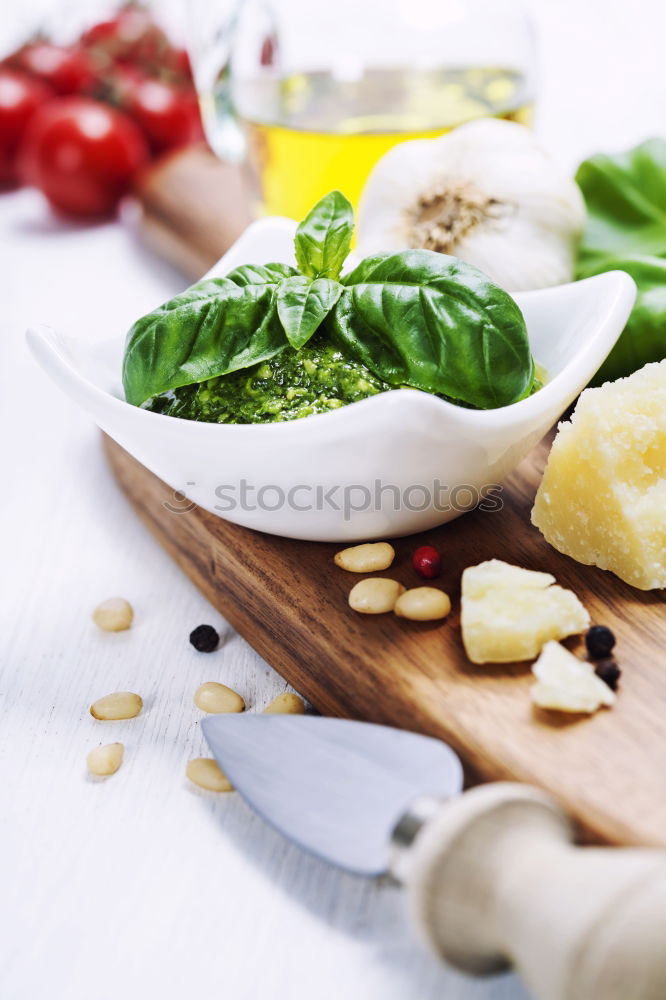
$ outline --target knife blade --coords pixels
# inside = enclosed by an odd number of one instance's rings
[[[313,716],[215,715],[202,722],[204,733],[216,759],[242,797],[274,827],[313,854],[355,873],[373,876],[387,871],[392,831],[405,814],[411,801],[421,794],[444,800],[460,792],[464,778],[458,756],[440,740],[384,726]]]
[[[317,717],[243,714],[210,716],[201,725],[215,757],[241,795],[273,826],[311,852],[358,873],[376,876],[387,869],[405,885],[408,905],[426,940],[440,957],[469,974],[489,974],[515,965],[537,1000],[662,1000],[666,995],[666,851],[573,847],[571,824],[553,798],[538,789],[507,782],[484,785],[461,794],[462,769],[454,752],[438,740],[373,724]]]

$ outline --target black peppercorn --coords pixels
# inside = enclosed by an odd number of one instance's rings
[[[595,666],[595,674],[614,691],[617,689],[619,680],[621,675],[621,671],[616,662],[611,658],[607,658],[599,661]]]
[[[590,628],[587,633],[585,639],[586,645],[589,655],[593,659],[602,659],[608,657],[614,647],[616,642],[614,634],[608,627],[601,625],[595,625]]]
[[[200,652],[212,652],[218,647],[219,641],[219,634],[211,625],[202,624],[194,629],[190,634],[189,640],[196,650]]]

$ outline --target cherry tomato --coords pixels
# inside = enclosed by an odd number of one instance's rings
[[[170,149],[188,145],[203,138],[203,131],[196,94],[192,88],[180,88],[171,84],[152,79],[144,79],[130,89],[124,105],[125,109],[140,126],[147,137],[154,152],[158,153]]]
[[[58,93],[63,95],[88,92],[95,82],[95,66],[89,54],[78,47],[65,47],[43,42],[39,42],[26,46],[17,53],[14,61],[19,68],[37,77],[49,85]]]
[[[165,54],[171,51],[171,45],[164,31],[155,23],[147,12],[133,5],[129,5],[122,10],[113,19],[96,24],[84,33],[81,40],[85,47],[101,50],[115,60],[144,64],[145,68],[158,66]]]
[[[262,43],[260,51],[260,66],[274,66],[275,61],[277,42],[275,34],[271,33],[265,37]]]
[[[22,177],[43,192],[54,208],[66,214],[81,217],[110,215],[121,197],[129,189],[133,176],[149,157],[146,143],[137,125],[120,111],[90,99],[70,96],[52,100],[37,111],[26,130],[19,154],[19,165]]]
[[[188,52],[182,48],[173,48],[167,56],[166,61],[168,68],[187,81],[191,82],[193,78],[191,63]]]
[[[139,68],[129,63],[115,63],[110,70],[101,77],[94,96],[99,100],[124,109],[137,85],[144,80],[145,76]]]
[[[39,81],[25,74],[3,67],[0,71],[0,185],[5,186],[15,184],[18,179],[16,164],[16,155],[18,147],[29,121],[37,110],[52,94],[51,89]]]

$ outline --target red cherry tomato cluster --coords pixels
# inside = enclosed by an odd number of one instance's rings
[[[160,26],[136,3],[123,7],[113,19],[93,25],[71,46],[61,46],[42,40],[29,43],[0,63],[0,187],[11,187],[24,182],[40,189],[57,211],[80,218],[112,215],[120,198],[130,189],[135,175],[153,156],[203,140],[203,131],[187,52],[174,46]]]

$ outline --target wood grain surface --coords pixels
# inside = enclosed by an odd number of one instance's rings
[[[454,611],[445,623],[411,623],[391,615],[361,616],[348,609],[347,594],[359,577],[334,567],[333,556],[339,545],[281,539],[239,527],[197,508],[177,515],[164,506],[173,491],[107,438],[105,445],[114,474],[147,525],[202,592],[259,653],[321,712],[389,724],[438,736],[454,746],[473,775],[483,779],[513,779],[546,787],[578,820],[584,837],[609,843],[666,846],[666,744],[665,597],[661,592],[640,593],[608,573],[578,564],[554,551],[529,523],[529,512],[549,449],[545,440],[504,484],[502,511],[475,511],[430,533],[396,541],[396,560],[387,574],[412,587],[420,583],[409,561],[418,544],[435,544],[442,552],[444,569],[438,584],[450,593]],[[464,656],[459,626],[459,584],[463,568],[489,558],[498,558],[528,568],[550,572],[580,597],[595,623],[610,625],[617,635],[617,658],[623,672],[617,705],[590,718],[533,709],[529,696],[530,664],[474,666]],[[580,640],[567,643],[576,650]]]
[[[218,260],[252,220],[249,204],[250,194],[246,176],[240,167],[223,163],[204,145],[180,150],[161,160],[141,176],[135,191],[141,210],[140,229],[147,244],[185,274],[197,280]]]

